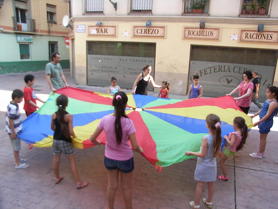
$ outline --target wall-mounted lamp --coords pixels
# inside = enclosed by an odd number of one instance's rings
[[[99,20],[96,24],[96,26],[102,26],[104,24],[100,21]]]
[[[117,2],[115,1],[109,0],[109,1],[113,6],[115,10],[116,12],[117,10]]]
[[[264,24],[258,24],[257,32],[258,31],[259,32],[263,32],[264,30]]]
[[[149,20],[147,22],[146,20],[145,26],[148,27],[152,26],[152,22],[153,21]]]
[[[200,20],[199,27],[201,29],[205,29],[205,21],[204,20]]]

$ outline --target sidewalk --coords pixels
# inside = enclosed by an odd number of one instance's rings
[[[13,159],[9,139],[3,130],[6,105],[10,99],[11,91],[16,88],[22,89],[24,85],[22,73],[21,74],[0,75],[0,116],[3,120],[0,120],[0,137],[1,141],[0,152],[0,209],[105,209],[106,174],[103,164],[103,146],[84,150],[76,150],[77,162],[82,178],[90,182],[89,187],[83,190],[77,191],[74,186],[67,159],[62,158],[61,173],[66,179],[59,185],[55,185],[52,178],[51,163],[52,154],[50,148],[41,149],[37,148],[30,150],[23,144],[22,153],[31,166],[24,170],[14,170]],[[228,166],[230,182],[216,182],[215,187],[215,201],[217,209],[278,209],[278,156],[275,152],[278,148],[278,124],[276,120],[275,125],[276,131],[271,132],[268,139],[266,158],[262,160],[254,160],[249,157],[249,153],[255,151],[258,145],[258,138],[259,134],[257,130],[252,130],[243,151],[237,154],[235,160],[230,160]],[[195,186],[193,177],[196,161],[190,160],[165,168],[161,173],[157,173],[153,167],[143,158],[136,153],[135,157],[134,188],[134,209],[187,209],[189,200],[193,198]],[[35,89],[39,96],[46,99],[49,90],[41,72],[35,72],[36,82]],[[115,209],[124,209],[120,190],[116,202]],[[101,92],[106,92],[105,88],[80,86],[84,88]],[[73,81],[69,77],[69,73],[66,73],[70,84],[73,85]],[[178,95],[174,98],[183,98]]]

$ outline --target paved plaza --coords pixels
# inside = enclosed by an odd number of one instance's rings
[[[79,191],[75,189],[74,183],[71,174],[68,161],[63,157],[61,172],[65,179],[60,185],[55,185],[52,174],[51,165],[52,153],[50,148],[35,148],[31,150],[23,143],[22,154],[31,166],[27,169],[15,170],[9,138],[4,131],[4,124],[5,108],[10,99],[11,90],[24,87],[23,74],[0,75],[0,128],[0,209],[105,209],[106,172],[103,165],[103,157],[104,147],[100,146],[95,148],[83,150],[76,150],[78,165],[82,178],[90,183],[89,187]],[[256,129],[251,131],[245,148],[236,155],[235,159],[230,160],[227,164],[230,178],[230,182],[215,182],[215,208],[220,209],[278,209],[278,203],[278,123],[277,116],[274,129],[269,135],[265,159],[259,160],[251,159],[248,154],[257,150],[259,133]],[[188,201],[193,199],[195,184],[193,177],[196,161],[190,160],[165,168],[159,173],[142,157],[136,153],[135,157],[134,188],[134,209],[188,209]],[[41,72],[34,73],[36,79],[35,90],[39,96],[46,99],[49,90]],[[124,209],[120,190],[118,193],[115,209]],[[104,88],[85,87],[90,89],[105,92]],[[69,73],[66,74],[72,85],[74,83],[69,77]]]

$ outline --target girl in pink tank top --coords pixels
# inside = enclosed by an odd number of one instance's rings
[[[235,131],[230,133],[229,135],[224,136],[224,140],[225,140],[227,145],[225,146],[223,150],[220,154],[220,170],[221,174],[218,177],[218,179],[224,181],[228,181],[227,172],[225,167],[225,163],[228,158],[232,156],[238,151],[242,149],[246,141],[246,139],[248,135],[248,129],[244,118],[240,117],[236,117],[235,119],[234,117],[233,123],[234,129]]]

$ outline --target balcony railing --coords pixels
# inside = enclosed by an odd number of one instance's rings
[[[15,31],[28,32],[34,32],[36,31],[35,24],[35,20],[33,19],[28,19],[27,17],[26,22],[27,23],[18,23],[16,19],[16,17],[12,17],[13,19],[13,23],[14,29]]]
[[[209,0],[185,0],[185,4],[184,13],[191,14],[207,14],[208,12]]]

